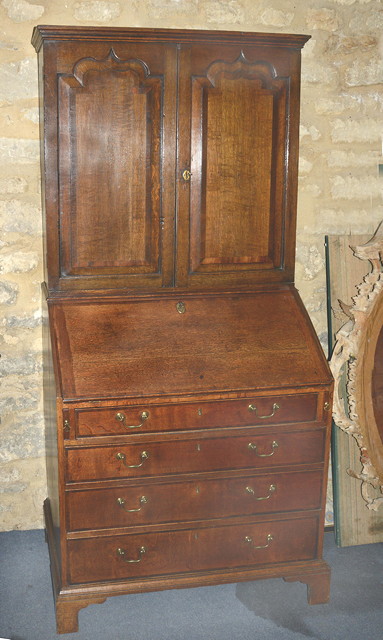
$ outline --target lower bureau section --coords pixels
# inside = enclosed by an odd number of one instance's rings
[[[314,514],[288,520],[270,520],[263,522],[239,524],[182,530],[70,540],[68,544],[69,573],[68,577],[70,584],[77,584],[101,581],[114,581],[192,572],[260,566],[288,562],[312,560],[317,554],[318,519]]]

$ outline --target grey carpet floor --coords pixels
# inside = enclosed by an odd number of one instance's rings
[[[56,635],[54,611],[50,580],[48,551],[42,531],[0,533],[0,639],[21,640],[52,640],[57,638],[84,640],[351,640],[383,640],[383,545],[379,544],[337,549],[332,532],[325,533],[325,558],[332,567],[331,601],[328,605],[307,605],[305,585],[276,579],[246,583],[113,597],[100,605],[91,605],[79,613],[80,632],[76,634]]]

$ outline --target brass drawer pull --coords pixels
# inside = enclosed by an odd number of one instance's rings
[[[148,503],[148,498],[145,497],[147,496],[141,496],[139,500],[139,501],[141,505],[140,507],[131,509],[127,509],[125,506],[125,500],[122,498],[117,498],[117,502],[126,512],[130,513],[137,512],[141,511],[142,507],[142,505],[144,505]]]
[[[120,453],[120,452],[116,454],[116,459],[123,461],[124,465],[129,468],[140,468],[149,457],[149,453],[146,451],[142,451],[140,455],[141,461],[141,463],[134,465],[130,465],[126,464],[126,457],[124,453]]]
[[[269,487],[269,491],[268,495],[260,497],[255,497],[255,491],[249,486],[246,487],[245,490],[248,493],[254,496],[256,501],[259,501],[266,500],[270,499],[272,495],[276,490],[276,486],[272,483]]]
[[[260,545],[258,546],[253,544],[253,539],[249,536],[245,536],[245,542],[249,544],[252,544],[254,549],[264,549],[270,546],[271,541],[272,543],[273,537],[271,534],[268,534],[267,537],[267,543],[264,545]]]
[[[273,403],[272,409],[272,413],[271,414],[261,416],[261,415],[256,416],[260,419],[264,419],[272,417],[275,415],[276,411],[280,409],[280,407],[277,403]],[[257,414],[257,407],[253,404],[248,405],[248,410]]]
[[[124,549],[120,548],[117,549],[117,554],[127,563],[137,563],[141,562],[142,558],[142,557],[146,552],[146,548],[142,545],[139,549],[139,558],[137,559],[128,559],[124,557],[126,553]]]
[[[258,457],[269,457],[273,456],[279,446],[275,439],[272,443],[272,452],[267,454],[261,454],[257,452],[257,445],[251,442],[248,445],[248,449],[255,451],[255,452]]]
[[[125,423],[126,417],[124,413],[120,412],[116,413],[115,418],[117,421],[121,422],[126,429],[134,429],[142,427],[145,422],[149,417],[149,412],[147,411],[143,411],[139,416],[141,421],[142,421],[140,424],[136,425],[128,425]]]

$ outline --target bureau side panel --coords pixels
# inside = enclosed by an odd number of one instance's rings
[[[56,401],[56,385],[50,331],[48,312],[47,306],[44,300],[43,307],[43,381],[44,403],[45,436],[46,458],[47,484],[47,493],[50,505],[53,527],[59,527],[59,509],[58,474],[59,476],[58,461],[57,424]]]

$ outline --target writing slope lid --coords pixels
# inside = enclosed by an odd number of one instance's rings
[[[177,299],[169,297],[127,302],[54,302],[50,307],[51,326],[55,357],[58,364],[62,397],[72,399],[189,394],[207,392],[223,392],[327,384],[331,378],[325,358],[298,296],[291,289],[277,292],[247,295],[209,296],[203,298],[187,295],[183,300],[185,308],[179,307],[182,313],[177,310]]]

